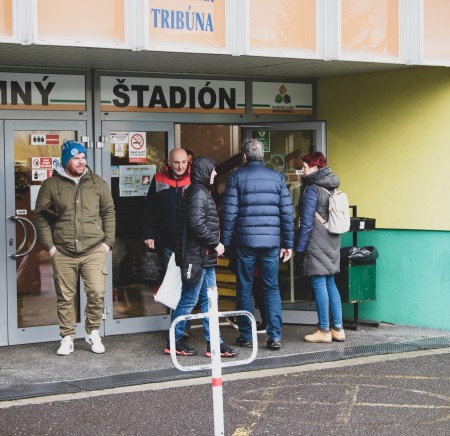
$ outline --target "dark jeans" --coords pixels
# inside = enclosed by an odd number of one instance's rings
[[[236,304],[237,310],[245,310],[254,313],[252,298],[252,292],[254,277],[254,272],[255,264],[258,265],[260,282],[266,308],[266,312],[267,322],[266,329],[269,339],[277,341],[281,341],[282,317],[281,301],[278,283],[279,259],[279,255],[280,251],[279,247],[267,248],[237,247],[236,252],[237,299]],[[251,323],[249,317],[238,317],[238,324],[241,337],[248,341],[252,341],[251,328]]]
[[[267,322],[266,309],[264,300],[264,296],[261,285],[261,281],[259,276],[254,275],[252,291],[253,298],[255,302],[255,309],[259,309],[261,317],[261,321],[264,326],[266,326]]]

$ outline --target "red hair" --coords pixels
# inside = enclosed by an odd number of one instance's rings
[[[318,151],[313,153],[302,156],[302,161],[306,163],[310,168],[316,166],[317,166],[318,169],[323,168],[327,166],[327,160],[325,156],[320,152]]]

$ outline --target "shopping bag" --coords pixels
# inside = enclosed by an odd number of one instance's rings
[[[174,253],[172,253],[163,281],[157,292],[154,296],[154,300],[172,309],[175,309],[180,299],[181,295],[182,281],[180,268],[176,265],[175,261],[175,257]]]

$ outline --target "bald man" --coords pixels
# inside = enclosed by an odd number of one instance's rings
[[[156,173],[152,180],[149,190],[146,197],[146,203],[144,213],[144,242],[149,249],[158,249],[162,250],[165,264],[166,267],[172,254],[175,249],[176,242],[177,220],[179,206],[185,190],[190,184],[190,176],[188,156],[184,149],[177,148],[172,150],[169,154],[168,162],[163,171]]]

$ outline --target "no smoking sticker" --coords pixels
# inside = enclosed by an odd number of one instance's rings
[[[146,163],[146,136],[145,132],[129,132],[129,162],[140,163]]]

